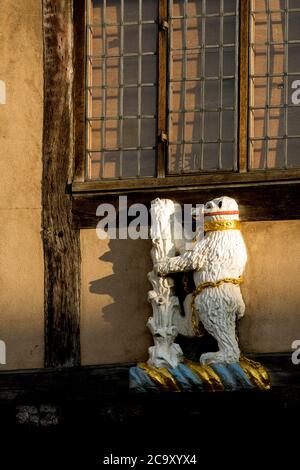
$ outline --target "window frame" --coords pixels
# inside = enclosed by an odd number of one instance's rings
[[[279,185],[283,188],[290,184],[300,183],[300,169],[273,169],[250,170],[248,163],[248,124],[249,114],[248,110],[249,90],[249,42],[250,0],[239,0],[239,56],[238,114],[237,171],[209,171],[193,172],[193,174],[171,175],[166,175],[167,155],[168,151],[166,139],[167,129],[167,93],[168,29],[165,23],[168,19],[168,0],[159,0],[158,57],[157,138],[157,177],[152,177],[121,179],[85,180],[85,151],[84,146],[85,124],[85,107],[84,103],[85,87],[84,57],[85,49],[86,0],[74,1],[73,7],[74,15],[74,100],[75,168],[71,189],[73,196],[78,198],[96,196],[115,196],[129,192],[154,194],[162,192],[166,194],[170,192],[181,199],[182,193],[193,191],[197,192],[211,188],[215,188],[220,195],[220,188],[224,193],[227,187],[235,187],[238,196],[240,187],[245,186],[270,185]]]

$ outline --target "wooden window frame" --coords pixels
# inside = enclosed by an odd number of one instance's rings
[[[250,0],[240,0],[239,31],[239,89],[238,104],[239,108],[238,123],[238,171],[225,171],[203,172],[184,175],[166,175],[167,145],[164,137],[167,127],[167,76],[168,32],[164,25],[168,17],[167,0],[159,0],[158,62],[157,135],[157,177],[104,180],[85,180],[84,163],[85,156],[84,141],[85,113],[84,98],[84,54],[86,0],[74,1],[74,98],[75,170],[71,189],[73,197],[74,221],[80,227],[95,226],[95,217],[91,212],[98,200],[108,199],[115,203],[119,194],[130,194],[132,199],[149,202],[153,198],[160,194],[166,197],[174,197],[180,202],[190,199],[190,195],[206,198],[210,195],[230,194],[243,202],[245,207],[244,220],[286,219],[300,218],[300,211],[290,210],[288,202],[291,196],[299,198],[300,192],[300,169],[249,170],[248,161],[248,105],[249,83],[249,22]],[[278,200],[278,207],[272,209],[272,202],[265,200],[275,189]],[[265,209],[258,211],[260,216],[255,217],[255,205],[258,199]],[[89,205],[83,203],[84,199],[90,201]],[[89,208],[88,215],[82,213]]]

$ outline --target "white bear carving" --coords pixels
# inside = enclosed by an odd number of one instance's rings
[[[158,263],[156,269],[160,275],[166,275],[170,273],[184,271],[194,271],[194,282],[197,287],[194,299],[194,311],[206,330],[217,340],[219,351],[202,354],[200,360],[201,364],[224,363],[231,363],[239,361],[240,351],[236,336],[236,320],[244,315],[245,307],[239,286],[247,259],[246,248],[239,227],[239,216],[238,205],[234,199],[225,196],[209,201],[204,207],[205,225],[205,237],[195,244],[194,249],[179,256],[166,259]]]

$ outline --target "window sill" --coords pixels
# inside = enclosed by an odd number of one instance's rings
[[[149,206],[152,199],[159,197],[174,199],[180,203],[204,203],[210,199],[224,194],[237,199],[240,206],[241,220],[245,221],[268,220],[277,220],[300,219],[300,206],[294,202],[300,199],[300,169],[290,170],[261,171],[242,173],[223,173],[168,177],[110,181],[98,181],[74,182],[72,186],[73,222],[76,228],[95,228],[99,219],[96,216],[96,210],[99,204],[106,202],[118,206],[118,196],[127,195],[129,205],[135,202],[143,203]]]
[[[161,178],[138,178],[111,180],[107,179],[100,181],[93,180],[85,181],[74,181],[72,188],[73,194],[81,193],[102,194],[121,192],[126,192],[138,190],[146,190],[176,188],[186,189],[190,186],[205,187],[205,186],[212,187],[227,184],[251,184],[287,181],[300,179],[300,169],[292,169],[290,170],[260,170],[242,173],[235,172],[199,173],[193,175],[175,176],[168,176]]]

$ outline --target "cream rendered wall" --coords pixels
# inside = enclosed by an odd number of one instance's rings
[[[1,219],[0,236],[0,339],[5,341],[7,350],[7,365],[0,365],[0,369],[33,368],[43,366],[43,258],[41,238],[41,161],[42,139],[43,100],[42,53],[42,13],[40,0],[1,0],[0,11],[0,79],[6,83],[6,104],[0,104],[0,215]]]
[[[81,230],[82,256],[82,303],[81,324],[82,358],[83,364],[95,364],[145,360],[147,356],[147,349],[152,341],[145,324],[152,310],[145,300],[149,286],[146,275],[151,268],[149,251],[151,246],[150,241],[115,240],[101,241],[97,238],[95,230]],[[264,352],[273,352],[290,351],[292,340],[300,338],[300,221],[279,221],[275,222],[246,222],[241,225],[247,246],[249,259],[245,273],[245,282],[242,288],[246,306],[246,314],[240,325],[241,346],[245,351]]]

